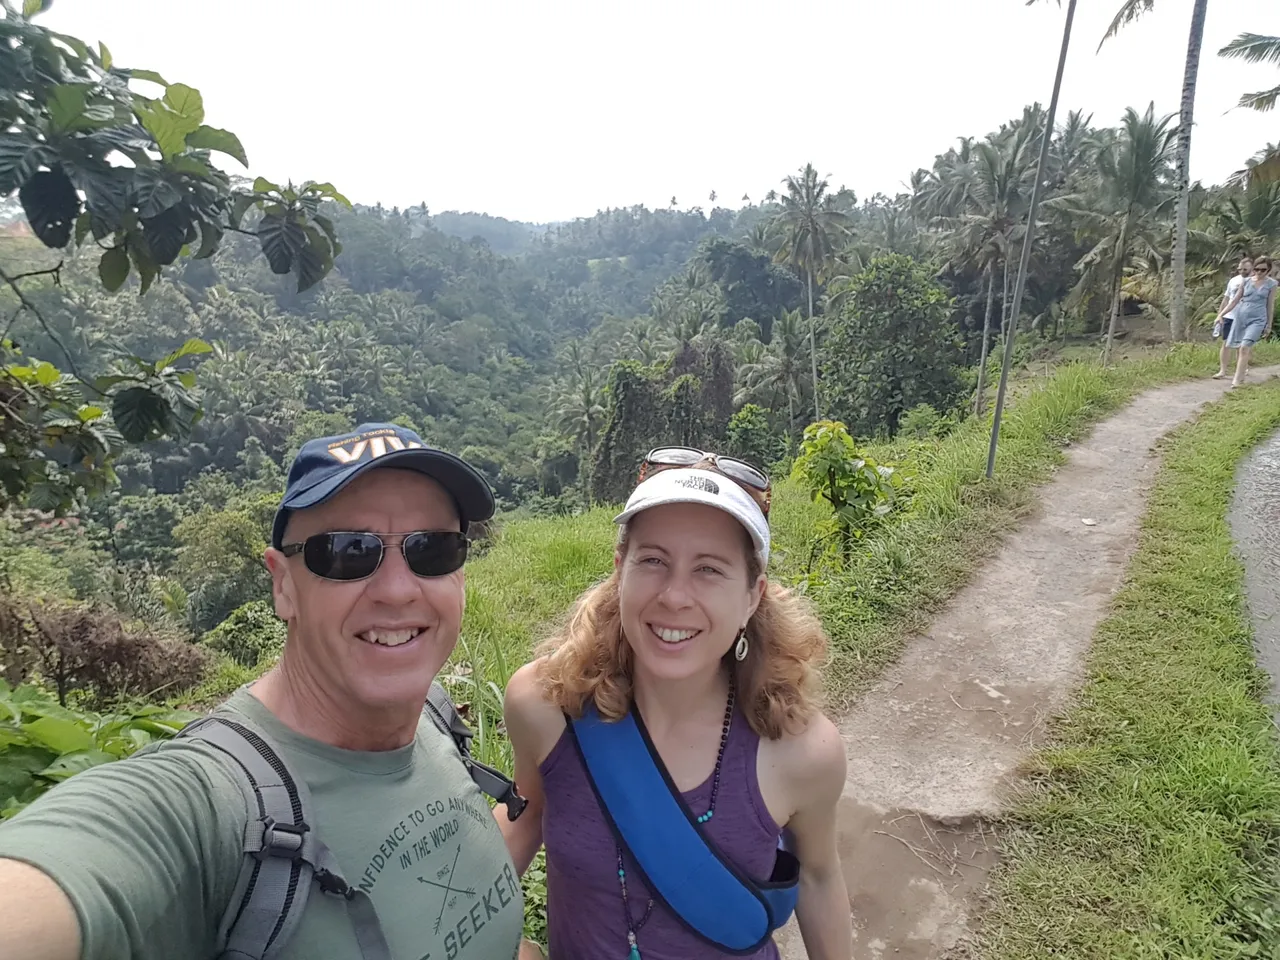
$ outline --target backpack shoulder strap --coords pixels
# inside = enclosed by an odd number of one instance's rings
[[[311,813],[310,795],[304,782],[293,777],[281,757],[263,735],[238,719],[216,713],[188,724],[176,737],[199,740],[229,755],[244,792],[249,814],[244,837],[244,857],[238,881],[219,928],[220,960],[273,960],[287,944],[303,916],[313,881],[323,892],[345,900],[364,960],[391,960],[390,952],[369,895],[348,886],[329,851],[318,839],[307,820]]]
[[[650,739],[641,719],[631,710],[620,721],[604,721],[590,703],[580,719],[568,718],[573,740],[601,808],[615,836],[634,858],[647,885],[691,933],[720,950],[741,955],[758,950],[793,913],[798,894],[798,860],[780,844],[771,880],[762,884],[746,876],[713,845],[677,790]]]
[[[462,719],[443,685],[438,681],[433,681],[423,710],[440,730],[451,737],[458,752],[471,777],[482,792],[506,806],[509,821],[515,821],[525,809],[528,801],[519,795],[515,782],[500,771],[477,760],[471,755],[470,744],[475,734]]]

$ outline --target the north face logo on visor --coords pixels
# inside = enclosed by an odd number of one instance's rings
[[[713,495],[719,495],[720,491],[719,487],[715,482],[708,478],[700,477],[689,477],[681,478],[676,481],[677,485],[688,488],[698,489]]]

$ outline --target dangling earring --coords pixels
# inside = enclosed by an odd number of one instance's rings
[[[748,651],[748,642],[746,636],[746,628],[744,627],[740,632],[738,639],[735,645],[734,652],[736,660],[740,662],[744,660]]]

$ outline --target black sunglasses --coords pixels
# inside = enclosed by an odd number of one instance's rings
[[[387,541],[393,538],[370,532],[342,532],[317,533],[303,541],[282,545],[281,550],[288,557],[301,553],[308,571],[323,579],[338,581],[355,581],[371,577],[380,566],[387,548]],[[463,533],[447,531],[420,531],[402,535],[400,549],[410,570],[419,577],[440,577],[455,572],[464,565],[468,553],[469,541]]]
[[[701,463],[711,463],[715,469],[752,493],[765,516],[768,516],[771,499],[771,483],[767,473],[743,460],[689,447],[670,446],[655,448],[649,452],[642,463],[639,478],[640,482],[662,469],[669,468],[691,467]]]

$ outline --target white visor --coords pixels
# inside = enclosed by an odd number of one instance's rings
[[[654,474],[637,486],[628,500],[623,512],[615,517],[615,524],[625,524],[637,514],[652,507],[677,503],[700,503],[717,508],[733,516],[749,533],[763,567],[767,567],[770,550],[770,533],[767,520],[756,501],[735,481],[721,474],[705,470],[686,468],[668,468]]]

